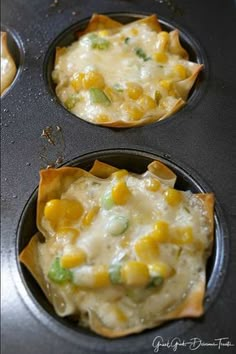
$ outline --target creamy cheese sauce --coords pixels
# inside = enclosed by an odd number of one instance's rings
[[[154,192],[146,189],[145,181],[152,176],[148,172],[141,176],[129,174],[123,178],[130,192],[130,197],[124,205],[114,205],[109,209],[102,208],[102,196],[117,184],[117,178],[111,177],[104,180],[94,177],[82,177],[73,183],[69,187],[61,196],[62,200],[76,200],[83,204],[85,213],[98,204],[100,209],[89,226],[83,226],[81,220],[73,223],[73,228],[79,230],[80,234],[75,244],[70,243],[70,238],[57,238],[45,215],[42,220],[42,225],[46,229],[49,240],[39,246],[39,253],[40,265],[46,278],[54,258],[69,253],[79,246],[87,255],[86,263],[71,269],[73,273],[73,281],[79,286],[75,292],[69,284],[62,286],[52,285],[59,295],[53,301],[57,311],[62,316],[75,313],[94,311],[104,325],[111,328],[122,329],[139,325],[143,323],[150,326],[153,322],[153,313],[155,313],[155,319],[161,320],[162,316],[179,304],[185,297],[191,288],[199,279],[201,270],[205,268],[205,251],[209,245],[209,226],[201,200],[189,191],[181,193],[182,198],[178,205],[173,207],[168,204],[164,196],[169,187],[167,184],[161,183],[159,190]],[[169,225],[170,233],[179,228],[188,227],[192,228],[193,238],[192,242],[185,244],[177,244],[169,242],[160,243],[158,260],[168,264],[175,270],[174,274],[166,279],[160,287],[132,288],[127,288],[121,285],[113,285],[100,289],[93,289],[93,267],[132,260],[137,260],[135,248],[135,243],[153,230],[153,226],[157,220],[165,220]],[[128,220],[128,227],[122,234],[114,236],[110,232],[114,230],[109,225],[115,216],[123,217]],[[89,284],[89,289],[85,290],[79,284]],[[202,243],[202,249],[197,249],[198,242]]]
[[[59,98],[66,107],[76,115],[86,120],[97,123],[104,121],[112,122],[121,120],[126,121],[133,121],[154,115],[157,120],[170,111],[182,96],[174,87],[173,83],[190,77],[197,65],[163,48],[163,40],[160,34],[152,30],[147,24],[137,24],[135,22],[120,28],[118,34],[106,31],[99,31],[94,34],[99,38],[109,44],[104,50],[91,47],[91,39],[94,33],[86,34],[63,51],[57,60],[52,76],[57,85],[56,92]],[[95,72],[101,74],[106,85],[102,88],[110,100],[110,104],[92,102],[90,91],[82,86],[77,90],[73,84],[73,78],[75,74],[82,73],[86,76],[87,72]],[[127,95],[127,83],[138,84],[142,89],[143,93],[139,98]],[[153,100],[147,104],[142,102],[142,95],[147,95]],[[182,77],[180,78],[176,65],[181,66]],[[158,62],[155,58],[156,53],[161,53]],[[96,83],[91,83],[91,87],[96,87]]]

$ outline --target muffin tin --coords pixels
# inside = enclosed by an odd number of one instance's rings
[[[18,67],[18,72],[13,84],[1,99],[2,107],[2,216],[3,220],[2,233],[3,335],[3,353],[82,353],[154,353],[153,341],[158,336],[162,336],[164,341],[178,337],[180,341],[198,337],[203,341],[213,343],[215,338],[228,337],[232,344],[235,338],[233,329],[235,301],[231,295],[235,289],[234,276],[236,266],[228,261],[236,256],[233,235],[236,208],[234,202],[235,155],[233,129],[235,125],[235,103],[233,90],[235,80],[233,60],[222,54],[231,52],[235,57],[235,50],[232,46],[233,41],[234,1],[223,4],[219,1],[214,2],[214,13],[209,17],[206,13],[211,10],[211,2],[165,1],[147,0],[144,5],[140,0],[128,1],[88,0],[85,4],[75,1],[32,1],[24,7],[19,0],[12,0],[11,10],[7,1],[3,1],[2,23],[9,34],[10,47]],[[177,187],[184,190],[189,189],[195,192],[212,191],[216,196],[215,219],[215,246],[207,268],[206,314],[201,319],[184,319],[170,322],[159,328],[123,338],[111,340],[100,337],[88,330],[78,327],[71,321],[57,317],[32,277],[18,261],[18,255],[36,230],[35,221],[38,175],[39,169],[53,163],[57,166],[64,164],[89,168],[95,158],[135,172],[142,172],[150,160],[156,158],[167,164],[178,176]],[[84,26],[93,12],[104,13],[124,22],[153,13],[157,14],[165,29],[179,28],[182,44],[188,51],[192,60],[203,63],[204,68],[186,106],[178,112],[165,120],[142,127],[116,130],[93,125],[77,118],[63,108],[56,98],[50,76],[55,46],[70,43],[73,39],[74,31]],[[189,353],[189,345],[178,347],[177,353]],[[235,347],[222,347],[221,351],[231,353]],[[226,39],[220,27],[214,24],[223,22]],[[210,353],[217,350],[213,347],[206,350]],[[54,139],[54,145],[50,141],[50,133]],[[162,348],[165,353],[173,349]],[[12,18],[12,8],[16,14]]]

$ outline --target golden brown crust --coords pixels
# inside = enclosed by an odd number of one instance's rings
[[[7,41],[7,33],[5,32],[1,32],[1,61],[3,57],[4,58],[8,60],[9,67],[8,68],[7,72],[5,72],[4,77],[2,71],[1,73],[1,78],[0,82],[1,86],[1,95],[6,91],[13,81],[17,71],[15,63],[10,52],[9,51]]]
[[[52,301],[49,291],[49,289],[45,280],[41,269],[39,263],[38,245],[39,243],[38,233],[36,233],[31,239],[27,246],[26,246],[20,254],[19,258],[20,262],[24,264],[35,279],[39,285],[50,302]]]
[[[104,126],[112,128],[125,128],[138,127],[143,126],[147,124],[153,123],[159,120],[162,120],[173,114],[178,111],[181,107],[185,105],[185,101],[183,101],[181,97],[176,102],[175,104],[170,111],[163,115],[158,119],[155,115],[150,115],[145,117],[145,118],[135,121],[129,121],[119,120],[111,122],[102,122],[96,123],[97,122],[88,121],[92,124]]]
[[[157,17],[156,14],[154,14],[136,21],[136,23],[142,25],[140,24],[144,24],[146,25],[154,31],[158,32],[162,31],[162,29]]]
[[[110,338],[116,338],[126,336],[134,333],[138,333],[144,330],[156,327],[162,323],[166,321],[176,319],[190,317],[200,317],[204,311],[203,302],[205,291],[205,278],[203,273],[202,273],[199,280],[189,292],[187,296],[184,301],[177,306],[174,310],[160,317],[156,323],[155,321],[151,324],[147,325],[147,324],[125,329],[112,329],[105,326],[102,323],[98,318],[95,313],[89,313],[89,322],[92,330],[97,333],[103,336]]]
[[[114,20],[107,16],[94,13],[96,14],[93,14],[85,30],[77,32],[77,34],[79,37],[85,34],[96,31],[100,30],[109,29],[116,29],[122,26],[122,24],[117,21]]]
[[[117,168],[106,163],[102,162],[96,159],[92,167],[89,172],[93,175],[100,178],[106,178],[110,176],[113,173],[119,170]]]
[[[170,169],[164,164],[159,161],[155,160],[157,161],[154,161],[148,165],[148,171],[152,174],[160,179],[163,183],[168,184],[174,186],[175,182],[177,177],[174,172]]]
[[[178,93],[182,98],[184,100],[186,100],[191,89],[196,80],[198,75],[203,68],[203,65],[201,64],[195,64],[194,69],[191,75],[187,79],[175,82],[174,85],[175,88]]]
[[[7,33],[5,32],[1,32],[1,41],[2,49],[1,47],[3,55],[6,56],[8,52],[7,39]]]
[[[147,328],[146,326],[142,326],[142,325],[126,329],[121,329],[115,330],[104,326],[97,316],[95,312],[91,311],[89,313],[89,323],[92,330],[96,333],[105,337],[110,338],[116,338],[126,336],[130,334],[138,333],[142,331]]]
[[[174,30],[170,32],[169,33],[169,39],[170,37],[169,44],[169,50],[171,54],[175,54],[178,55],[184,59],[187,60],[189,59],[189,56],[187,52],[182,46],[179,39],[179,32],[178,30]]]
[[[208,193],[200,194],[201,193],[195,195],[203,202],[204,209],[206,210],[206,216],[209,223],[209,241],[212,242],[213,242],[214,236],[214,205],[215,201],[214,194],[212,193]]]
[[[66,49],[66,47],[56,47],[55,56],[55,65],[57,65],[60,57],[65,53]]]

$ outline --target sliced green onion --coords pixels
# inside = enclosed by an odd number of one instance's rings
[[[130,37],[126,37],[124,40],[124,43],[127,44],[129,43],[130,39]]]
[[[113,284],[120,284],[121,282],[121,264],[119,263],[114,263],[109,266],[109,275],[110,279]]]
[[[151,59],[151,57],[148,57],[145,52],[144,52],[142,48],[135,48],[135,52],[137,56],[141,58],[145,61],[147,61]]]
[[[161,285],[162,285],[164,280],[162,276],[158,275],[154,276],[153,276],[150,283],[149,283],[148,287],[157,287]]]
[[[52,264],[48,273],[48,276],[50,280],[56,283],[61,284],[72,280],[72,272],[65,268],[61,267],[60,262],[60,258],[58,257],[56,257]]]
[[[107,40],[103,38],[102,38],[95,34],[91,34],[89,37],[90,42],[91,44],[91,48],[101,50],[107,50],[110,46],[111,43]]]
[[[128,221],[127,217],[119,215],[114,215],[109,221],[107,228],[108,232],[113,236],[118,236],[124,233],[127,229],[129,225],[129,221]]]
[[[121,92],[125,91],[124,90],[120,84],[115,84],[113,87],[116,91]]]
[[[107,106],[108,106],[112,103],[111,102],[110,100],[102,90],[98,88],[90,88],[89,91],[91,102],[94,104],[101,104]]]
[[[111,191],[108,191],[104,193],[101,200],[101,204],[102,208],[106,209],[107,210],[111,209],[114,205],[114,202],[112,198],[112,194]]]
[[[156,90],[155,93],[155,98],[156,104],[159,104],[159,102],[162,96],[160,92],[161,91]]]
[[[68,97],[64,103],[65,107],[70,110],[73,109],[76,104],[79,100],[79,99],[78,95],[72,95]]]
[[[189,209],[185,206],[184,205],[184,210],[188,213],[190,213]]]

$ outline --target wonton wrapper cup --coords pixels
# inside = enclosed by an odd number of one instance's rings
[[[4,76],[3,77],[1,72],[1,96],[6,92],[13,82],[16,75],[17,70],[16,65],[10,52],[8,47],[7,38],[7,33],[5,32],[1,32],[1,60],[5,60],[4,59],[8,61],[8,68]]]
[[[153,322],[151,326],[140,325],[135,327],[123,330],[117,330],[108,328],[104,326],[93,311],[88,311],[89,321],[90,328],[95,332],[103,336],[112,338],[125,336],[126,335],[143,331],[145,329],[155,327],[168,320],[189,317],[198,317],[202,315],[204,311],[203,304],[206,283],[205,274],[205,268],[200,274],[198,283],[194,284],[184,300],[171,311],[160,317]],[[92,174],[100,178],[107,178],[111,173],[116,171],[118,168],[96,161],[89,173],[77,167],[63,167],[59,169],[50,169],[41,171],[41,176],[37,206],[37,222],[38,228],[43,235],[44,233],[41,223],[44,207],[46,202],[51,199],[58,198],[63,191],[75,180],[80,177]],[[69,315],[73,315],[73,309],[67,308],[67,313],[63,312],[58,304],[63,300],[63,293],[58,291],[55,297],[53,285],[48,286],[40,268],[37,263],[39,238],[37,233],[23,250],[20,255],[20,261],[26,266],[38,283],[48,299],[53,305],[58,315],[63,317]],[[157,160],[148,165],[148,169],[151,173],[159,178],[170,186],[174,186],[176,179],[176,175],[167,167]],[[210,223],[210,243],[212,246],[213,240],[213,220],[214,198],[212,193],[201,194],[197,194],[205,206],[207,217]],[[210,248],[205,255],[205,261],[211,252]]]
[[[97,122],[84,118],[80,118],[93,124],[114,128],[125,128],[142,126],[151,123],[164,119],[172,115],[181,109],[186,103],[189,93],[193,86],[200,72],[203,68],[203,65],[198,63],[189,62],[188,68],[192,74],[187,78],[173,83],[173,87],[180,97],[176,101],[169,110],[164,113],[160,113],[159,116],[151,114],[145,116],[138,120],[125,121],[122,118],[114,121]],[[112,33],[119,31],[119,28],[130,24],[123,25],[123,24],[104,15],[94,14],[91,18],[86,28],[82,31],[77,32],[79,39],[81,35],[100,30],[108,30]],[[172,54],[177,54],[183,59],[189,60],[189,56],[187,52],[180,43],[179,34],[179,30],[173,30],[169,32],[169,52]],[[159,32],[163,30],[156,15],[152,15],[135,21],[136,23],[145,24],[154,31]],[[54,66],[56,65],[67,47],[56,47],[55,60]],[[60,84],[57,84],[56,91],[60,88]]]

